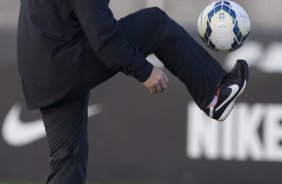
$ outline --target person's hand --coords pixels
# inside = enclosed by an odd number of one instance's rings
[[[143,85],[149,90],[151,94],[160,93],[164,91],[167,87],[167,85],[169,81],[167,76],[162,69],[161,69],[154,67],[150,76],[144,83],[143,81]]]

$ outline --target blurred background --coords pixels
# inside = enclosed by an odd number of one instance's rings
[[[208,50],[221,64],[227,71],[232,67],[236,59],[241,58],[247,59],[251,67],[250,81],[247,91],[240,99],[232,114],[223,124],[207,119],[203,113],[198,110],[185,88],[174,76],[170,75],[170,85],[167,91],[161,95],[151,96],[136,80],[120,74],[93,90],[89,105],[92,114],[89,118],[89,151],[88,182],[98,184],[119,183],[128,184],[222,184],[282,184],[280,173],[282,169],[282,52],[282,2],[278,0],[236,0],[249,14],[252,26],[250,38],[246,44],[237,51],[227,54],[221,54]],[[44,183],[48,172],[48,149],[44,133],[44,129],[38,111],[27,111],[24,106],[24,101],[16,63],[16,38],[17,20],[20,4],[20,0],[0,0],[0,131],[0,184],[13,184],[17,183],[35,184]],[[167,14],[178,22],[201,44],[197,34],[196,23],[200,13],[212,0],[112,0],[110,5],[117,19],[146,7],[157,6],[163,9]],[[151,56],[149,60],[158,65],[160,64],[155,57]]]

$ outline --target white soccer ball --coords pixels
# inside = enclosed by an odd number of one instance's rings
[[[200,15],[198,21],[198,31],[201,38],[206,44],[210,48],[217,51],[222,52],[229,52],[235,50],[241,46],[247,39],[249,35],[250,31],[250,21],[248,15],[242,7],[235,3],[231,1],[227,0],[221,0],[212,3],[208,5]]]

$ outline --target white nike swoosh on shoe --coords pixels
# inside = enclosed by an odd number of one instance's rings
[[[18,104],[14,104],[6,116],[3,122],[2,131],[3,138],[5,142],[11,146],[19,147],[20,146],[24,146],[36,141],[46,136],[44,125],[42,119],[37,120],[30,122],[23,122],[20,117],[21,111],[22,111],[22,107]],[[96,115],[102,112],[102,106],[99,104],[95,104],[88,107],[88,117],[91,117]]]
[[[236,84],[230,86],[227,88],[230,88],[232,90],[230,94],[226,100],[218,107],[217,107],[215,111],[217,111],[221,109],[227,102],[228,104],[228,101],[232,99],[236,94],[239,90],[239,86]]]
[[[236,96],[230,103],[224,111],[220,118],[219,117],[218,121],[224,121],[227,117],[229,113],[230,113],[235,102],[238,97],[245,89],[247,84],[247,82],[245,79],[244,84],[239,93],[240,94]]]

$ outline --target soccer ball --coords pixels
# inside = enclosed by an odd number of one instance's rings
[[[247,39],[249,35],[250,31],[250,22],[249,17],[243,8],[237,4],[231,1],[227,0],[221,0],[212,3],[206,7],[199,17],[198,22],[198,31],[201,38],[209,48],[221,52],[230,52],[235,50],[241,46]]]

